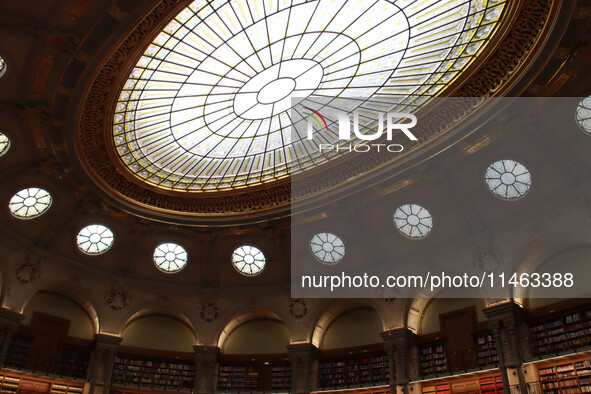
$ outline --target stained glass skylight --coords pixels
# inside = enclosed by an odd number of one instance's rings
[[[576,119],[579,126],[583,131],[589,135],[591,135],[591,97],[587,97],[580,102],[577,107],[576,112]]]
[[[368,1],[298,0],[213,1],[197,0],[177,15],[154,40],[134,67],[119,96],[114,116],[113,137],[116,150],[129,170],[142,180],[161,188],[180,191],[202,191],[232,189],[282,178],[325,162],[335,156],[313,150],[306,138],[290,131],[293,120],[291,110],[291,98],[336,97],[365,99],[383,97],[416,106],[440,92],[470,64],[491,36],[504,8],[505,2],[498,0]]]
[[[531,187],[531,175],[528,169],[523,165],[513,160],[500,160],[491,164],[487,169],[485,175],[485,181],[489,190],[498,197],[509,200],[519,198],[525,195]]]

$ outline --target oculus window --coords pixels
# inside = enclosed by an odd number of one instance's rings
[[[91,255],[98,255],[104,253],[112,246],[114,239],[114,235],[110,229],[102,225],[96,224],[92,224],[81,229],[76,238],[77,246],[83,253]]]
[[[531,187],[531,175],[525,166],[513,160],[500,160],[491,164],[486,170],[485,181],[488,188],[493,194],[500,198],[510,200],[517,199],[524,196]]]
[[[9,209],[13,216],[22,219],[29,219],[37,217],[46,212],[50,207],[52,203],[52,198],[49,192],[40,188],[33,187],[24,189],[15,194],[11,199],[9,203]]]
[[[150,44],[132,70],[119,95],[113,119],[113,141],[122,163],[142,181],[163,189],[189,192],[235,189],[280,179],[324,163],[335,156],[316,151],[304,135],[292,132],[291,99],[329,98],[384,99],[393,105],[412,110],[442,91],[471,63],[493,35],[505,6],[505,1],[438,0],[418,2],[377,0],[368,2],[319,0],[313,1],[208,1],[197,0],[179,13]]]
[[[5,74],[7,69],[7,65],[5,59],[0,56],[0,78],[2,78]]]
[[[428,210],[421,206],[416,204],[404,204],[396,209],[393,216],[393,221],[395,226],[400,233],[405,236],[412,239],[420,239],[426,237],[431,232],[433,225],[433,220],[431,215]]]
[[[163,243],[156,248],[154,252],[153,259],[154,263],[158,269],[166,273],[176,273],[183,269],[187,263],[187,253],[183,247],[174,243]]]
[[[319,233],[313,236],[310,242],[310,249],[315,258],[322,263],[332,265],[341,262],[345,254],[345,246],[342,240],[337,236],[331,233],[322,232],[324,233]]]
[[[576,120],[579,126],[586,134],[591,135],[591,97],[587,97],[578,104],[576,111]]]
[[[234,250],[232,257],[232,263],[235,269],[242,274],[249,276],[252,276],[260,274],[264,268],[267,260],[261,250],[253,246],[247,245],[243,245]]]
[[[10,147],[10,139],[5,134],[0,132],[0,157],[7,153]]]

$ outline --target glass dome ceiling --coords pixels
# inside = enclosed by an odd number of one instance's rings
[[[314,151],[305,137],[290,133],[292,122],[290,111],[292,97],[347,97],[361,99],[381,97],[417,103],[436,95],[470,64],[491,36],[504,8],[504,1],[471,0],[415,1],[338,1],[328,0],[306,1],[207,1],[198,0],[179,13],[151,43],[133,69],[120,93],[114,116],[113,135],[114,145],[126,167],[143,181],[163,189],[182,191],[228,190],[279,179],[323,163],[334,157]]]

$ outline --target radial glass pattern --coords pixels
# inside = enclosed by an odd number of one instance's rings
[[[587,97],[578,104],[576,111],[576,119],[579,126],[585,133],[591,135],[591,97]]]
[[[0,78],[4,76],[6,72],[7,68],[7,66],[5,60],[0,55]]]
[[[415,204],[405,204],[396,209],[393,218],[394,224],[400,233],[409,238],[416,239],[420,239],[426,237],[431,231],[433,224],[433,220],[431,214],[426,209],[419,205]]]
[[[156,248],[153,256],[153,260],[157,268],[166,273],[174,273],[183,269],[187,263],[187,254],[184,248],[178,244],[170,243],[163,243]]]
[[[337,236],[331,233],[318,233],[311,238],[310,245],[311,251],[315,258],[321,262],[327,264],[337,264],[342,261],[345,254],[345,246],[342,240]]]
[[[102,225],[94,224],[85,227],[79,232],[76,239],[78,248],[84,253],[91,255],[97,255],[106,252],[111,246],[114,240],[114,236],[110,229]]]
[[[318,0],[314,1],[266,0],[204,1],[198,0],[179,13],[164,29],[146,50],[132,71],[119,96],[114,116],[113,137],[116,150],[129,170],[142,180],[161,188],[182,191],[199,191],[233,189],[281,178],[325,162],[335,154],[318,152],[304,136],[292,132],[291,98],[329,98],[386,99],[393,107],[415,108],[447,86],[474,58],[491,36],[506,4],[501,0],[367,1]]]
[[[253,276],[259,274],[264,269],[266,262],[264,254],[256,247],[248,245],[239,246],[233,253],[232,258],[232,263],[236,270],[241,273],[248,276]]]
[[[9,203],[9,208],[11,212],[15,217],[23,219],[29,219],[37,217],[41,215],[48,210],[52,202],[52,197],[48,192],[42,189],[33,187],[21,190],[12,197]]]
[[[7,153],[10,147],[10,139],[4,134],[0,132],[0,157]]]
[[[516,199],[525,195],[528,191],[531,185],[531,177],[530,173],[524,165],[512,160],[499,160],[490,165],[486,170],[485,181],[489,190],[498,197],[505,199]]]

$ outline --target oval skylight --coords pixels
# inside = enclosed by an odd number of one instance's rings
[[[591,135],[591,97],[587,97],[580,102],[577,107],[576,112],[576,119],[579,126],[583,131],[589,135]]]
[[[5,59],[0,56],[0,78],[4,76],[7,70],[7,67]]]
[[[10,139],[5,134],[0,132],[0,157],[7,153],[10,148]]]
[[[166,273],[174,273],[183,269],[187,263],[187,253],[183,247],[174,243],[163,243],[156,248],[153,256],[153,260],[157,268]]]
[[[489,190],[498,197],[509,200],[513,199],[517,199],[525,195],[531,187],[531,175],[528,169],[523,165],[513,160],[500,160],[493,163],[487,168],[485,176],[485,181]]]
[[[31,219],[40,216],[48,210],[52,203],[52,197],[46,190],[34,187],[30,188],[24,189],[14,195],[9,202],[9,208],[11,213],[16,217],[22,219]]]
[[[126,167],[141,180],[164,189],[183,191],[200,191],[233,189],[282,178],[325,162],[332,157],[314,150],[307,138],[290,132],[292,121],[290,110],[292,97],[352,97],[364,100],[376,96],[415,105],[438,93],[469,65],[492,34],[505,5],[504,1],[489,2],[458,0],[411,2],[377,0],[372,2],[320,0],[307,2],[295,1],[267,2],[237,0],[209,2],[196,1],[177,15],[154,40],[134,67],[119,96],[114,116],[113,137],[116,149]]]
[[[266,259],[263,253],[256,247],[249,245],[244,245],[239,247],[233,252],[232,259],[232,264],[237,271],[245,275],[250,276],[258,275],[264,268],[266,263]]]
[[[337,236],[331,233],[324,233],[315,234],[310,241],[310,246],[312,253],[317,260],[323,263],[331,265],[341,262],[345,254],[345,246],[342,240]]]
[[[82,228],[76,238],[78,248],[84,253],[91,255],[96,255],[104,253],[112,246],[114,240],[114,236],[111,230],[103,225],[93,224]]]
[[[412,239],[420,239],[426,237],[432,229],[433,225],[433,220],[431,215],[428,210],[421,206],[416,204],[404,204],[396,209],[393,218],[394,225],[401,234]]]

